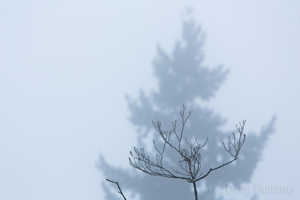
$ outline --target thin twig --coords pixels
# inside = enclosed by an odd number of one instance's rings
[[[123,193],[122,192],[122,191],[118,183],[119,182],[112,181],[108,179],[106,179],[107,181],[117,184],[119,190],[118,193],[122,195],[123,199],[126,200],[126,199]]]

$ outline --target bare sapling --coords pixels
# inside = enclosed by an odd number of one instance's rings
[[[185,117],[186,106],[183,106],[183,110],[180,111],[181,121],[181,130],[178,132],[176,131],[177,121],[172,122],[172,130],[166,131],[162,130],[160,121],[154,122],[152,121],[153,126],[163,140],[163,144],[161,149],[159,149],[154,139],[153,143],[157,153],[154,160],[148,155],[146,155],[144,148],[139,149],[134,146],[134,153],[130,150],[130,155],[129,162],[131,166],[139,170],[152,176],[158,176],[177,179],[181,179],[185,180],[193,185],[195,200],[198,200],[198,195],[196,183],[208,176],[213,171],[221,168],[237,160],[240,151],[246,139],[246,135],[244,133],[244,129],[246,121],[245,119],[236,126],[238,133],[237,135],[232,132],[232,137],[228,137],[227,145],[222,141],[223,146],[226,152],[230,155],[231,159],[224,163],[218,166],[214,166],[205,171],[201,170],[202,166],[200,150],[207,145],[208,137],[201,145],[196,138],[193,143],[186,138],[183,137],[184,132],[187,121],[191,115],[191,112]],[[181,159],[177,162],[178,166],[177,167],[173,166],[169,168],[165,167],[163,160],[166,148],[169,148],[177,153]],[[127,199],[124,196],[118,183],[107,179],[109,181],[118,185],[119,192],[125,200]]]

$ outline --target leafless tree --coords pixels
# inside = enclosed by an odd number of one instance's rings
[[[157,152],[155,161],[151,160],[149,156],[145,154],[144,148],[140,149],[140,150],[134,147],[135,154],[130,151],[131,158],[129,160],[130,165],[139,170],[152,176],[158,176],[170,178],[181,179],[193,184],[195,200],[198,200],[198,196],[197,191],[196,182],[206,177],[213,171],[221,168],[233,162],[238,159],[238,155],[246,139],[246,135],[243,133],[246,120],[244,120],[237,125],[236,127],[239,133],[238,137],[232,132],[232,139],[230,136],[228,141],[227,148],[223,140],[222,143],[225,150],[231,155],[232,159],[227,162],[222,164],[218,166],[212,167],[204,173],[202,170],[201,155],[200,151],[207,143],[209,138],[207,138],[205,142],[201,144],[195,139],[194,143],[189,143],[186,137],[185,142],[188,149],[183,149],[183,135],[186,123],[188,119],[191,115],[191,111],[186,118],[185,113],[186,106],[183,106],[183,110],[180,113],[182,124],[181,132],[177,133],[176,129],[177,121],[172,122],[173,129],[170,131],[163,131],[161,128],[161,121],[152,122],[153,126],[160,135],[163,140],[163,146],[160,151],[153,139],[154,146]],[[180,155],[181,159],[178,163],[179,168],[178,169],[173,166],[169,169],[168,169],[163,165],[163,161],[165,150],[167,146],[168,146]],[[175,134],[175,144],[170,142],[170,138]],[[119,193],[125,198],[123,194],[120,189],[118,184],[119,189]]]

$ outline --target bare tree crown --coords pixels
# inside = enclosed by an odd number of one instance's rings
[[[244,133],[244,128],[246,121],[245,119],[236,126],[239,135],[232,133],[232,139],[229,135],[227,145],[222,141],[223,146],[226,152],[227,152],[231,155],[232,159],[221,165],[212,167],[204,173],[202,170],[201,155],[200,151],[207,143],[209,138],[207,137],[204,143],[200,144],[196,138],[193,143],[189,142],[187,138],[183,139],[183,134],[187,121],[191,115],[190,111],[186,118],[185,115],[186,105],[183,108],[180,112],[182,126],[180,131],[178,133],[176,130],[177,121],[172,122],[172,130],[166,131],[162,130],[160,121],[154,122],[152,121],[153,126],[160,135],[163,141],[162,149],[158,148],[154,139],[153,143],[157,153],[154,160],[150,158],[150,156],[145,154],[144,148],[139,149],[134,146],[134,153],[130,151],[131,158],[129,160],[130,165],[139,170],[152,176],[158,176],[185,180],[190,183],[193,183],[195,200],[198,200],[196,182],[206,177],[213,171],[223,167],[233,162],[238,159],[238,155],[246,139],[246,135]],[[166,168],[163,164],[164,153],[167,146],[172,149],[180,155],[180,160],[177,167]],[[171,142],[171,137],[175,138],[175,142]],[[185,140],[186,149],[182,148]],[[125,198],[122,194],[120,189],[119,193]]]
[[[170,131],[163,131],[161,128],[161,121],[152,122],[153,126],[160,135],[164,142],[163,147],[160,151],[153,139],[154,146],[157,152],[156,157],[156,161],[152,161],[149,156],[145,154],[144,148],[140,149],[140,150],[134,147],[135,155],[130,151],[131,158],[129,158],[129,162],[131,166],[153,176],[159,176],[171,178],[183,179],[191,183],[196,182],[204,178],[212,171],[218,169],[235,161],[238,157],[239,152],[247,136],[243,133],[246,120],[245,120],[240,123],[240,127],[236,126],[239,133],[238,137],[232,132],[233,138],[232,140],[229,136],[228,146],[226,147],[224,142],[222,142],[224,148],[233,158],[229,161],[219,166],[210,169],[205,173],[201,171],[201,156],[200,149],[204,147],[207,143],[209,138],[207,138],[205,142],[201,144],[195,139],[194,143],[189,143],[186,137],[184,142],[188,145],[188,149],[183,149],[182,146],[183,134],[186,123],[188,119],[191,115],[191,111],[186,118],[185,113],[186,106],[183,106],[183,110],[180,113],[182,124],[182,128],[178,134],[176,130],[177,121],[172,122],[173,129]],[[178,165],[181,170],[176,169],[173,165],[171,169],[165,168],[163,164],[163,158],[166,146],[170,147],[180,155],[182,159],[178,161]],[[177,141],[175,144],[170,142],[170,137],[174,134]]]

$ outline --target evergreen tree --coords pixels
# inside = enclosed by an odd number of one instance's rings
[[[203,66],[203,34],[200,26],[196,24],[192,19],[183,21],[182,41],[176,43],[171,56],[158,47],[157,52],[157,57],[153,63],[154,67],[155,75],[158,81],[158,91],[153,91],[148,97],[141,89],[139,100],[137,101],[127,97],[129,107],[131,114],[130,121],[136,126],[139,133],[138,138],[138,147],[153,147],[152,143],[147,142],[146,138],[150,136],[159,144],[159,136],[152,125],[151,121],[161,121],[164,129],[172,130],[172,126],[171,121],[176,120],[178,116],[183,104],[187,106],[187,110],[191,110],[192,114],[185,129],[185,133],[190,138],[197,138],[201,141],[205,141],[208,136],[209,138],[205,149],[202,153],[202,161],[203,171],[207,171],[211,167],[218,166],[230,158],[226,153],[221,143],[231,133],[220,131],[226,121],[217,115],[210,109],[200,104],[198,100],[207,101],[214,97],[221,84],[224,82],[228,74],[228,70],[224,70],[221,65],[212,69]],[[265,128],[261,131],[259,135],[251,134],[247,134],[247,140],[239,156],[239,160],[230,165],[213,172],[206,178],[198,182],[198,193],[199,199],[212,200],[224,198],[218,197],[214,191],[216,184],[220,184],[224,186],[230,183],[236,186],[249,182],[255,168],[260,160],[264,145],[270,134],[274,132],[273,127],[275,120],[275,116]],[[154,177],[134,171],[130,171],[116,168],[107,164],[103,156],[101,156],[99,168],[107,178],[121,182],[123,190],[129,189],[135,194],[139,194],[139,199],[146,200],[154,200],[163,199],[182,200],[193,199],[192,186],[185,181],[158,177]],[[120,198],[115,190],[112,193],[106,183],[102,183],[105,191],[107,199],[116,200]],[[178,161],[176,155],[166,153],[164,158],[170,166],[175,166]],[[155,156],[155,152],[151,155]]]

